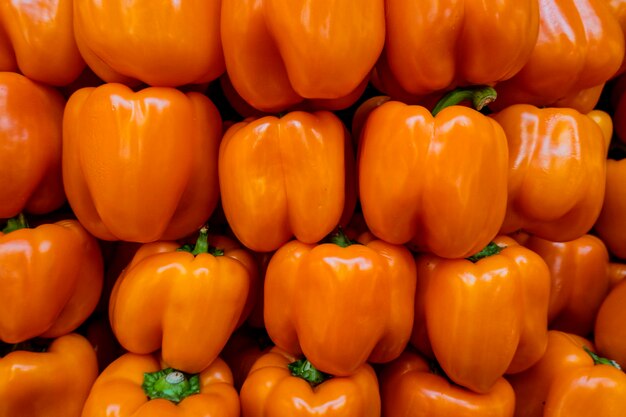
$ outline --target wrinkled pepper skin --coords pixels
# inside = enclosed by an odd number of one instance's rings
[[[255,120],[238,123],[229,128],[221,142],[219,153],[219,176],[222,206],[229,224],[237,238],[247,247],[257,252],[269,252],[277,249],[293,237],[305,243],[316,243],[333,231],[342,220],[352,214],[356,201],[354,178],[354,157],[349,135],[338,117],[327,111],[311,113],[297,111],[290,113],[281,118],[270,116]]]
[[[626,259],[626,215],[626,191],[623,186],[626,175],[626,159],[618,160],[607,159],[606,186],[606,192],[604,196],[604,201],[601,212],[593,229],[606,245],[610,253],[622,259]],[[620,123],[616,117],[616,124]]]
[[[408,105],[389,100],[371,112],[361,134],[358,163],[359,196],[364,216],[369,229],[379,238],[394,244],[410,243],[420,251],[430,252],[442,257],[457,258],[469,256],[483,249],[497,234],[505,214],[506,205],[508,156],[506,138],[500,126],[492,120],[467,107],[455,106],[445,108],[434,118],[425,107]]]
[[[240,248],[219,246],[224,252],[223,256],[204,253],[194,255],[185,251],[177,251],[180,245],[157,242],[146,245],[138,251],[128,268],[122,273],[112,292],[109,313],[112,328],[120,344],[130,352],[141,354],[151,353],[160,349],[164,361],[172,367],[185,372],[196,373],[208,366],[218,355],[237,326],[242,324],[251,309],[258,278],[257,267],[251,255]]]
[[[83,406],[91,388],[98,374],[98,367],[95,350],[83,336],[71,333],[53,340],[45,352],[35,352],[16,350],[0,358],[0,417],[11,417],[15,416],[26,417],[80,417]]]
[[[205,95],[193,92],[185,94],[174,89],[154,87],[135,92],[120,84],[106,84],[100,87],[81,89],[71,96],[67,105],[63,123],[63,179],[68,200],[79,221],[95,236],[104,240],[121,240],[146,243],[160,239],[167,240],[182,238],[198,229],[213,212],[218,200],[217,159],[222,124],[218,110]]]
[[[222,0],[221,33],[227,72],[235,89],[244,100],[259,110],[271,112],[282,111],[306,99],[340,99],[362,89],[383,48],[385,37],[384,0],[356,0],[337,2],[314,2],[303,0],[284,1],[276,0]]]
[[[421,356],[407,349],[398,359],[383,367],[380,378],[380,386],[383,417],[446,417],[450,416],[461,417],[513,417],[515,405],[515,397],[513,389],[504,378],[499,378],[493,388],[487,394],[479,394],[463,388],[450,382],[445,376],[433,372],[428,362]]]
[[[35,214],[44,214],[59,208],[65,201],[61,172],[62,121],[65,102],[58,92],[38,84],[17,73],[0,72],[0,112],[2,116],[0,127],[0,192],[2,203],[0,207],[0,218],[11,218],[24,211]]]
[[[626,326],[624,326],[626,318],[626,283],[622,282],[613,289],[608,295],[603,302],[596,317],[594,329],[594,341],[600,354],[605,357],[612,359],[619,363],[623,368],[626,367]]]
[[[207,1],[201,0],[168,0],[156,2],[149,0],[116,0],[104,2],[93,0],[74,0],[75,32],[78,46],[87,63],[94,72],[105,81],[132,84],[145,83],[152,86],[171,87],[209,82],[220,76],[225,70],[220,34],[220,0]],[[117,28],[112,32],[111,27]]]
[[[616,17],[612,13],[607,0],[539,0],[540,17],[539,34],[535,47],[527,63],[512,79],[498,84],[497,88],[499,96],[494,108],[499,109],[518,103],[524,103],[540,106],[552,106],[559,100],[576,95],[580,91],[600,86],[613,77],[620,67],[624,56],[624,36]]]
[[[40,0],[38,1],[4,1],[0,3],[0,70],[19,72],[32,80],[55,86],[65,86],[77,79],[85,67],[85,63],[79,52],[75,39],[73,21],[73,0]]]
[[[224,361],[218,358],[199,372],[200,384],[200,392],[186,397],[177,404],[166,399],[149,399],[142,388],[145,373],[151,373],[167,367],[155,355],[141,355],[127,353],[108,366],[97,378],[86,402],[81,417],[138,417],[211,416],[238,417],[240,409],[237,393],[233,385],[232,374]]]
[[[269,352],[259,358],[252,367],[249,374],[242,387],[240,394],[242,417],[281,417],[285,416],[302,417],[306,416],[327,417],[379,417],[381,408],[378,381],[375,373],[370,365],[364,364],[357,368],[351,375],[343,377],[335,376],[312,388],[306,380],[292,375],[287,365],[298,359],[277,348],[273,348]]]
[[[490,391],[496,382],[504,373],[519,372],[529,367],[541,358],[547,343],[547,312],[550,282],[548,268],[538,255],[510,240],[499,238],[494,240],[500,248],[499,252],[482,258],[475,262],[465,259],[450,260],[430,255],[422,255],[417,262],[418,289],[422,294],[416,292],[416,308],[424,309],[415,313],[413,343],[420,349],[424,344],[415,343],[416,338],[428,336],[433,354],[444,371],[452,381],[475,392],[484,394]],[[480,327],[471,326],[467,323],[481,323]],[[415,333],[422,327],[421,333]]]
[[[318,370],[337,376],[349,376],[366,362],[382,363],[390,361],[399,356],[409,340],[413,318],[413,303],[415,287],[415,266],[413,258],[406,248],[389,244],[378,239],[344,247],[331,243],[311,245],[292,240],[279,249],[271,259],[266,274],[264,291],[265,323],[268,334],[277,346],[295,355],[303,354]]]
[[[521,229],[544,239],[563,242],[579,238],[590,230],[600,213],[604,197],[606,168],[606,146],[602,128],[591,118],[572,109],[558,108],[539,108],[529,105],[515,105],[491,116],[503,127],[507,139],[509,151],[508,202],[507,212],[501,230],[501,234],[508,234]]]
[[[103,261],[97,241],[75,220],[64,220],[53,224],[44,224],[32,229],[24,228],[4,234],[0,233],[0,340],[9,343],[17,343],[36,337],[55,338],[71,332],[84,322],[96,307],[101,293],[103,278]]]
[[[593,329],[594,321],[599,308],[607,294],[609,289],[609,256],[606,248],[602,241],[593,235],[585,235],[577,239],[567,242],[552,242],[531,235],[526,242],[525,246],[543,258],[550,270],[551,281],[548,317],[550,328],[587,337]]]
[[[548,342],[546,350],[540,361],[524,372],[507,376],[516,394],[515,417],[544,417],[544,406],[549,392],[554,381],[558,376],[567,372],[593,363],[591,357],[583,350],[583,346],[593,349],[592,343],[582,337],[550,329],[548,333]],[[590,408],[595,409],[595,401],[593,401],[594,406]]]
[[[376,67],[379,72],[388,69],[402,89],[413,95],[422,95],[466,85],[491,85],[510,78],[520,71],[530,57],[537,39],[539,27],[539,9],[537,0],[527,0],[514,2],[453,0],[443,1],[430,0],[422,1],[393,0],[386,2],[386,26],[387,30],[384,57],[386,65]]]

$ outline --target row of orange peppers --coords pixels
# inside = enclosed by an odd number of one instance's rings
[[[107,280],[100,310],[107,310],[113,334],[128,354],[106,352],[116,342],[91,334],[93,344],[113,361],[99,376],[95,350],[83,337],[71,333],[93,312],[103,286],[102,255],[94,238],[86,234],[78,222],[70,220],[28,228],[14,220],[0,239],[1,308],[9,308],[0,317],[0,341],[18,344],[7,354],[0,352],[0,416],[103,416],[114,408],[117,416],[207,413],[214,409],[221,415],[239,415],[238,388],[243,416],[292,415],[297,412],[352,416],[403,415],[430,409],[433,415],[520,416],[586,416],[588,403],[603,416],[621,416],[626,409],[626,376],[608,361],[591,355],[594,350],[625,364],[626,266],[612,263],[601,240],[589,234],[570,242],[552,242],[522,233],[509,237],[499,237],[487,252],[471,259],[445,259],[427,253],[413,257],[407,249],[375,239],[367,232],[358,236],[359,245],[341,233],[330,242],[312,246],[292,240],[271,256],[253,255],[228,238],[200,235],[194,247],[173,242],[157,242],[140,245],[118,243],[112,258],[107,257]],[[261,346],[245,332],[249,327],[265,327],[275,349]],[[357,217],[346,233],[354,236],[364,227]],[[579,336],[593,333],[595,345]],[[33,340],[35,353],[21,349]],[[41,338],[58,338],[47,347]],[[76,246],[63,246],[63,237]],[[10,276],[20,283],[11,287]],[[46,353],[36,353],[42,343]]]
[[[87,64],[105,82],[119,82],[131,85],[172,86],[205,83],[220,77],[229,90],[257,110],[276,112],[301,104],[335,110],[350,106],[361,94],[370,78],[380,90],[406,102],[460,85],[500,84],[500,107],[521,102],[528,104],[593,107],[605,82],[624,69],[624,29],[626,25],[626,2],[622,0],[571,0],[465,1],[355,0],[331,2],[260,0],[166,1],[134,0],[130,8],[125,1],[61,0],[32,2],[6,1],[0,6],[0,71],[19,71],[34,80],[61,87],[77,80]]]

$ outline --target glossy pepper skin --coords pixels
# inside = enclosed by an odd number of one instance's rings
[[[370,231],[379,238],[394,244],[410,243],[421,251],[427,251],[446,258],[456,258],[469,256],[481,250],[496,236],[503,220],[506,207],[508,151],[504,132],[498,124],[474,110],[461,106],[453,106],[444,109],[434,118],[425,107],[407,105],[394,101],[388,101],[371,112],[361,133],[358,163],[359,196],[364,216]]]
[[[354,0],[338,2],[315,2],[296,0],[287,3],[279,0],[222,0],[221,33],[227,72],[234,87],[244,100],[259,110],[272,112],[281,111],[307,99],[340,99],[364,88],[366,81],[382,50],[385,36],[384,0]]]
[[[539,0],[540,19],[539,34],[535,47],[526,65],[513,78],[497,85],[499,97],[495,105],[497,109],[517,103],[524,103],[540,106],[552,106],[558,101],[577,94],[581,91],[602,85],[618,71],[624,57],[624,35],[606,0]]]
[[[85,63],[77,47],[74,34],[72,0],[41,0],[36,2],[22,1],[3,1],[0,5],[0,70],[19,72],[31,79],[45,84],[57,86],[65,86],[77,79],[85,67]]]
[[[72,95],[67,105],[63,123],[63,179],[68,200],[79,221],[96,237],[106,240],[122,240],[146,243],[160,239],[168,240],[181,238],[194,232],[205,222],[216,206],[218,198],[217,156],[221,134],[221,119],[217,109],[208,98],[198,93],[183,93],[174,89],[154,87],[135,92],[120,84],[106,84],[100,87],[81,89]]]
[[[103,261],[97,241],[75,220],[63,220],[53,224],[44,224],[32,229],[23,228],[4,234],[0,231],[0,340],[9,343],[18,343],[36,337],[55,338],[71,332],[84,322],[95,308],[101,293],[103,277]]]
[[[94,0],[74,0],[75,32],[78,46],[87,63],[96,74],[105,81],[129,84],[145,83],[152,86],[171,87],[209,82],[225,72],[220,33],[220,11],[221,1],[185,0],[167,0],[156,3],[149,0],[134,0],[130,2],[122,0],[102,2]],[[113,25],[117,30],[111,31]]]
[[[539,26],[539,8],[537,0],[528,0],[512,2],[451,0],[441,2],[433,0],[421,1],[394,0],[386,2],[386,40],[383,55],[386,65],[378,66],[377,71],[388,71],[402,89],[413,95],[422,95],[466,85],[491,85],[514,76],[527,62],[537,39]]]
[[[380,399],[379,388],[375,372],[369,364],[363,364],[350,375],[344,377],[334,376],[313,387],[306,380],[292,374],[287,365],[296,361],[295,357],[277,348],[274,348],[258,359],[252,367],[249,374],[242,387],[240,395],[243,417],[278,417],[287,416],[302,417],[306,416],[335,417],[380,417]]]
[[[297,111],[289,113],[281,118],[270,116],[259,119],[240,122],[229,128],[221,142],[219,154],[219,176],[222,207],[230,226],[237,237],[246,247],[259,252],[274,251],[294,236],[303,243],[315,243],[321,240],[336,228],[341,220],[352,213],[356,201],[354,181],[354,157],[350,140],[347,131],[337,116],[327,111],[311,113]]]
[[[592,235],[585,235],[577,239],[567,242],[552,242],[531,235],[524,245],[542,257],[550,269],[551,282],[548,318],[551,328],[587,337],[593,329],[594,321],[599,308],[607,294],[609,289],[609,256],[603,241]]]
[[[506,372],[518,372],[529,367],[539,359],[545,350],[547,333],[547,311],[549,284],[548,268],[539,256],[526,248],[500,237],[477,256],[478,260],[460,259],[452,260],[424,254],[417,262],[418,288],[416,303],[416,314],[413,341],[419,336],[415,331],[420,328],[418,317],[424,322],[432,351],[440,366],[452,381],[475,392],[484,394],[490,391],[498,379]],[[482,323],[478,328],[467,323]]]
[[[388,362],[399,356],[409,340],[413,318],[413,302],[415,287],[415,265],[412,256],[406,248],[389,244],[379,240],[361,240],[362,244],[353,244],[343,248],[334,242],[315,245],[305,244],[294,240],[281,247],[272,257],[266,274],[264,292],[264,314],[266,328],[271,339],[277,346],[295,355],[303,353],[318,370],[337,376],[346,376],[353,373],[367,361],[378,363]]]
[[[140,250],[114,287],[111,298],[109,314],[112,328],[121,345],[131,352],[141,354],[151,353],[160,349],[164,361],[172,367],[185,372],[196,373],[208,366],[218,355],[237,326],[241,324],[252,307],[248,301],[255,298],[253,293],[258,272],[251,255],[241,249],[220,247],[224,254],[208,252],[208,244],[205,240],[203,244],[196,244],[196,249],[202,245],[204,249],[197,254],[176,250],[181,246],[171,243],[168,250],[157,249],[157,253]]]
[[[16,350],[0,358],[0,417],[18,416],[23,417],[80,417],[83,406],[93,383],[98,375],[98,366],[95,351],[85,337],[72,333],[60,337],[52,341],[45,351],[36,351]]]
[[[380,386],[383,417],[445,417],[449,416],[466,417],[513,417],[515,405],[515,394],[509,383],[503,378],[499,378],[493,388],[487,394],[479,394],[466,389],[451,382],[443,375],[433,371],[431,365],[420,355],[411,351],[407,350],[397,359],[383,367],[380,377]]]
[[[619,160],[607,159],[606,184],[606,192],[604,196],[604,201],[601,212],[594,227],[595,231],[605,244],[612,254],[622,259],[626,259],[626,217],[624,213],[626,209],[626,192],[623,186],[623,182],[626,177],[626,159]]]
[[[508,202],[506,215],[500,233],[507,234],[521,229],[539,237],[555,241],[569,241],[580,237],[589,231],[595,222],[601,210],[604,196],[606,168],[606,147],[602,128],[591,118],[572,109],[558,108],[539,108],[529,105],[513,105],[491,116],[502,126],[507,138],[509,151]]]
[[[117,417],[221,416],[228,417],[238,417],[240,408],[237,393],[233,386],[232,375],[227,365],[219,358],[199,372],[199,392],[185,397],[178,403],[162,398],[150,399],[142,387],[144,380],[144,373],[152,373],[167,367],[155,355],[141,355],[127,353],[108,366],[98,377],[92,388],[81,416],[86,417],[107,417],[113,415]]]
[[[544,406],[549,392],[554,381],[558,376],[567,372],[593,363],[590,356],[586,353],[583,347],[593,348],[592,343],[585,339],[575,335],[551,329],[548,333],[548,342],[546,350],[540,361],[524,372],[506,377],[516,393],[515,417],[544,417]]]
[[[0,218],[11,218],[23,211],[36,214],[48,213],[60,207],[65,202],[61,173],[62,120],[65,103],[61,95],[52,89],[38,84],[19,74],[8,72],[0,72],[0,88],[3,92],[0,98],[0,111],[3,121],[0,127],[0,193],[2,200],[0,207]]]
[[[626,320],[626,283],[622,282],[613,289],[603,301],[597,314],[594,327],[594,341],[600,354],[614,360],[620,364],[622,368],[626,367],[626,332],[624,324],[624,320]]]

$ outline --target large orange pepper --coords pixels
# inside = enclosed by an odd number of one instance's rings
[[[353,244],[341,233],[333,238],[333,243],[314,245],[291,241],[280,248],[271,259],[265,278],[264,309],[265,323],[269,336],[277,346],[293,354],[303,353],[312,364],[321,371],[337,376],[349,376],[367,361],[378,363],[388,362],[399,356],[409,340],[413,318],[413,303],[416,277],[413,257],[407,249],[378,240],[362,240],[363,244]]]
[[[514,391],[508,382],[501,376],[490,391],[484,394],[475,393],[451,382],[442,374],[422,357],[408,349],[400,357],[389,364],[384,366],[380,374],[380,386],[383,417],[394,417],[398,416],[409,417],[446,417],[450,416],[461,417],[513,417],[515,398]]]
[[[84,407],[81,417],[141,417],[206,416],[239,417],[240,406],[230,370],[223,360],[217,358],[209,365],[194,374],[190,374],[171,368],[164,364],[154,355],[142,355],[127,353],[116,360],[99,375],[90,392]]]
[[[608,0],[609,5],[621,27],[624,34],[626,40],[626,0]],[[615,75],[621,75],[626,69],[626,55],[625,58],[622,62],[621,67]]]
[[[598,350],[602,355],[610,358],[616,361],[624,368],[626,368],[626,326],[623,324],[626,323],[626,282],[622,282],[614,288],[603,301],[597,314],[594,327],[594,341]]]
[[[122,273],[111,295],[109,314],[112,328],[121,345],[132,353],[145,354],[161,350],[164,361],[169,365],[181,371],[194,373],[202,370],[216,358],[237,326],[242,324],[252,307],[248,301],[256,299],[254,292],[258,272],[253,257],[242,249],[210,246],[205,229],[203,229],[194,248],[185,247],[181,250],[176,250],[181,246],[171,243],[169,250],[162,252],[161,246],[153,253],[150,248],[159,244],[153,242],[144,252],[140,249],[128,268]]]
[[[488,393],[504,372],[518,372],[527,368],[540,359],[546,347],[549,274],[547,267],[538,255],[510,240],[500,238],[488,245],[483,251],[469,259],[447,259],[425,254],[417,263],[418,287],[424,294],[417,293],[416,307],[424,310],[416,313],[415,329],[426,326],[426,331],[434,356],[450,379],[462,386],[479,393]],[[423,320],[422,325],[417,321],[418,317]],[[476,326],[467,323],[481,323]]]
[[[247,247],[258,252],[267,252],[275,250],[294,236],[304,243],[315,243],[321,240],[335,229],[342,219],[350,216],[356,202],[354,179],[354,157],[349,136],[346,129],[336,115],[326,111],[309,113],[297,111],[280,118],[270,116],[259,119],[240,122],[229,128],[221,143],[219,155],[219,176],[222,206],[228,222],[236,236]]]
[[[62,121],[65,102],[59,93],[49,88],[40,85],[17,73],[0,72],[0,111],[2,118],[0,125],[0,193],[2,200],[0,207],[0,219],[13,217],[24,211],[37,214],[48,213],[60,207],[65,202],[61,172]]]
[[[545,402],[552,384],[558,375],[565,373],[569,370],[575,369],[590,364],[591,358],[582,347],[593,348],[592,343],[582,337],[550,329],[548,333],[548,341],[546,351],[539,361],[526,371],[506,377],[511,384],[516,394],[515,417],[543,417]],[[593,402],[595,410],[596,404]]]
[[[74,12],[76,40],[83,57],[92,70],[104,81],[136,84],[140,81],[149,85],[170,87],[208,82],[216,78],[224,72],[224,62],[220,37],[220,0],[168,0],[156,2],[149,0],[111,0],[104,2],[93,0],[74,0]]]
[[[185,94],[175,89],[153,87],[135,92],[120,84],[106,84],[97,88],[84,88],[73,94],[67,104],[63,126],[63,173],[65,189],[69,203],[80,222],[94,235],[105,240],[120,240],[147,242],[163,239],[178,239],[194,232],[206,221],[216,206],[218,198],[217,159],[222,124],[218,110],[206,96],[193,92]]]
[[[63,220],[53,224],[44,224],[32,229],[28,227],[21,215],[20,219],[11,219],[7,228],[0,232],[0,340],[9,343],[18,343],[38,336],[52,338],[64,335],[79,327],[94,310],[99,300],[103,278],[103,261],[97,241],[75,220]]]
[[[529,105],[513,105],[491,116],[504,128],[509,148],[508,203],[506,216],[500,232],[506,234],[522,229],[537,236],[554,241],[566,241],[575,239],[590,231],[600,212],[604,196],[606,168],[606,147],[603,129],[590,117],[572,109],[560,108],[539,108]]]
[[[586,349],[587,356],[581,366],[558,374],[552,381],[545,402],[543,417],[585,417],[589,416],[620,417],[626,415],[626,375],[616,363],[610,360],[599,357],[588,349]]]
[[[387,76],[393,77],[402,89],[413,95],[422,95],[459,86],[492,84],[512,77],[526,64],[537,40],[539,25],[539,9],[537,0],[527,0],[511,2],[450,0],[446,1],[429,0],[425,1],[395,0],[386,2],[386,41],[383,56],[385,63],[377,67],[378,72],[390,71]]]
[[[282,1],[278,0],[222,0],[221,30],[227,72],[236,91],[252,106],[263,111],[281,111],[307,99],[340,99],[364,88],[369,74],[382,50],[385,36],[384,0],[356,0],[336,2],[321,2],[301,0]]]
[[[240,396],[243,417],[287,416],[298,417],[379,417],[381,409],[379,389],[376,374],[370,365],[364,364],[359,367],[349,376],[332,376],[319,371],[307,360],[295,357],[277,348],[272,348],[269,352],[260,357],[251,368],[250,372],[241,389]]]
[[[0,71],[19,71],[29,78],[49,85],[62,86],[67,85],[78,78],[85,67],[85,62],[80,54],[75,40],[73,20],[73,0],[40,0],[36,1],[0,1]]]
[[[606,0],[539,0],[540,14],[540,24],[538,40],[528,62],[512,79],[498,84],[499,99],[495,104],[497,109],[516,103],[525,103],[540,106],[554,105],[558,101],[576,95],[581,91],[602,85],[618,71],[624,57],[624,35]]]
[[[607,250],[602,241],[593,235],[585,235],[577,239],[567,242],[552,242],[531,235],[524,245],[541,256],[549,267],[551,279],[548,317],[550,328],[552,328],[586,337],[592,331],[595,318],[599,308],[607,294],[609,289],[609,258]]]
[[[449,258],[467,257],[478,252],[496,236],[503,220],[506,207],[508,155],[506,137],[498,124],[474,110],[461,106],[446,107],[434,117],[426,108],[389,100],[371,112],[361,133],[358,166],[360,202],[367,225],[374,235],[390,243],[399,244],[410,242],[419,249]],[[476,92],[478,97],[487,89]],[[464,97],[464,92],[454,97]]]
[[[26,417],[80,417],[85,401],[98,374],[98,365],[95,351],[85,338],[77,334],[67,334],[52,341],[49,345],[36,342],[12,348],[10,353],[5,355],[0,345],[0,417],[11,417],[15,416]]]

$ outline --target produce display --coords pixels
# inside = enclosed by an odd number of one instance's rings
[[[326,417],[626,417],[626,138],[626,0],[107,0],[0,0],[0,417]]]

